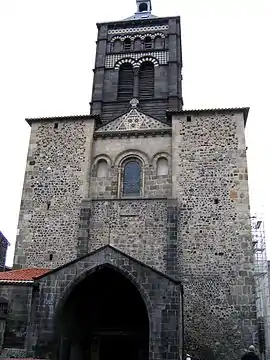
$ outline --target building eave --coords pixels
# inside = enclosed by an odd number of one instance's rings
[[[0,284],[11,285],[32,285],[34,284],[34,280],[0,280]]]
[[[49,122],[53,122],[70,121],[89,120],[93,119],[94,120],[99,118],[99,116],[97,115],[69,115],[71,116],[66,116],[48,117],[30,118],[26,118],[25,120],[30,126],[34,123],[37,122],[41,122],[45,121]]]
[[[131,25],[129,26],[147,23],[148,24],[160,22],[161,23],[165,21],[171,20],[174,19],[180,19],[180,16],[176,16],[160,17],[156,16],[158,17],[151,17],[143,19],[134,19],[130,20],[126,19],[114,21],[97,23],[96,25],[98,29],[99,28],[102,26],[106,25],[115,27],[124,25],[125,23]]]
[[[121,131],[109,131],[111,132],[106,131],[102,132],[103,131],[95,132],[94,134],[94,138],[111,138],[118,137],[116,138],[127,137],[145,137],[171,135],[172,133],[172,129],[148,129],[146,130],[137,130],[131,131],[133,130]]]
[[[242,113],[244,118],[244,125],[246,125],[248,115],[250,107],[236,107],[234,108],[222,108],[202,109],[198,109],[174,110],[170,110],[166,112],[168,118],[170,118],[174,115],[194,115],[210,113],[211,114],[217,113],[219,114],[224,113],[228,114],[229,113]]]

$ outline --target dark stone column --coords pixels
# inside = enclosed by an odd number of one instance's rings
[[[81,206],[80,215],[79,232],[78,239],[77,256],[78,258],[87,254],[88,252],[89,233],[90,227],[91,204],[91,200],[83,200]]]
[[[100,115],[102,111],[103,93],[104,77],[105,67],[105,63],[107,48],[107,25],[98,25],[98,36],[96,50],[96,56],[94,74],[92,94],[92,100],[90,104],[91,106],[91,114],[96,115]]]
[[[180,110],[182,107],[182,81],[181,70],[182,64],[181,45],[180,24],[177,19],[170,19],[169,24],[168,45],[169,51],[168,74],[168,103],[169,109],[176,109]]]
[[[133,96],[135,98],[139,98],[139,68],[134,68],[134,79]]]
[[[59,360],[70,360],[70,354],[71,344],[69,339],[65,337],[62,337],[60,347],[59,356]]]
[[[166,256],[167,268],[167,274],[171,276],[177,276],[178,273],[177,268],[177,234],[178,218],[177,211],[178,213],[177,200],[175,199],[169,199],[168,201],[167,216],[167,252]]]

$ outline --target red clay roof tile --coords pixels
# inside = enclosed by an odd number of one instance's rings
[[[32,268],[28,269],[23,269],[13,270],[5,272],[0,272],[0,281],[33,281],[35,277],[41,276],[41,275],[45,274],[51,270],[47,269],[35,268]]]

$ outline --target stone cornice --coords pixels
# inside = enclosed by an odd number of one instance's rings
[[[171,136],[173,130],[169,129],[151,129],[149,130],[144,130],[124,131],[114,131],[110,132],[104,131],[105,132],[100,131],[94,133],[94,137],[95,139],[100,138],[116,138],[114,137],[121,138],[127,138],[136,137],[134,138],[143,137],[149,137],[164,136],[168,135]]]

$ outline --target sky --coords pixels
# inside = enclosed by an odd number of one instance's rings
[[[95,43],[97,34],[96,23],[106,21],[121,20],[133,14],[136,10],[136,0],[105,0],[101,1],[85,0],[0,0],[0,173],[0,229],[11,244],[8,251],[7,264],[12,264],[30,130],[24,118],[84,114],[89,114],[89,102],[91,98],[92,80],[95,55]],[[269,45],[270,25],[270,0],[152,0],[153,14],[160,16],[181,16],[183,61],[183,86],[184,108],[189,109],[225,107],[251,107],[246,128],[246,136],[249,172],[249,181],[251,212],[257,214],[265,220],[267,251],[270,259],[270,208],[268,178],[270,171],[268,140],[270,131],[269,113],[268,108],[270,76],[270,49]]]

